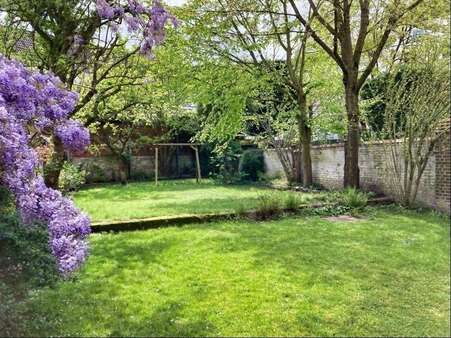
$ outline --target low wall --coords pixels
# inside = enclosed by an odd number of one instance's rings
[[[417,200],[420,204],[450,213],[450,174],[450,147],[448,138],[441,144],[430,158],[422,178],[418,193]],[[387,166],[387,158],[385,154],[385,145],[379,142],[362,143],[359,150],[360,183],[363,190],[378,192],[391,197],[396,197],[393,183],[394,177],[390,177],[390,171]],[[344,163],[344,144],[313,146],[311,151],[313,175],[313,181],[328,189],[343,189]],[[265,160],[268,175],[274,176],[283,174],[283,169],[274,150],[266,150],[265,155]]]

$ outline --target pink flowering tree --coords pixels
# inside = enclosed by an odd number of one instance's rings
[[[47,223],[49,234],[49,246],[58,264],[59,271],[66,276],[75,270],[85,261],[87,254],[86,236],[90,233],[90,219],[78,210],[70,199],[62,196],[60,192],[47,187],[38,172],[40,161],[38,154],[32,145],[33,140],[42,139],[53,134],[57,134],[66,150],[81,151],[89,144],[89,132],[76,121],[67,118],[78,101],[78,95],[65,89],[60,80],[54,76],[28,70],[23,65],[0,56],[0,185],[4,186],[13,194],[18,212],[24,225],[40,222]]]

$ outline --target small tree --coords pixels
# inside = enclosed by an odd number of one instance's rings
[[[384,142],[387,167],[389,173],[388,177],[393,177],[392,184],[395,190],[396,197],[406,206],[410,206],[415,203],[421,179],[433,151],[449,130],[449,123],[446,123],[449,118],[449,88],[450,82],[447,61],[432,48],[428,50],[427,54],[420,53],[415,60],[421,60],[421,64],[417,64],[400,73],[401,77],[392,77],[385,94],[386,100],[383,137],[393,139],[393,142]]]
[[[299,168],[297,159],[299,155],[296,139],[297,137],[295,123],[294,119],[281,121],[281,120],[273,117],[268,114],[266,117],[266,121],[262,121],[262,125],[264,129],[262,135],[262,142],[265,147],[274,149],[275,152],[282,166],[285,175],[289,184],[294,184],[297,180]]]

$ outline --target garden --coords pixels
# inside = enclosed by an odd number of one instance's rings
[[[273,200],[280,201],[282,207],[288,203],[296,203],[295,207],[314,201],[315,199],[319,200],[325,195],[320,193],[305,193],[301,194],[288,191],[282,191],[255,184],[229,185],[224,185],[211,180],[204,180],[199,185],[193,180],[172,180],[164,181],[157,186],[152,182],[132,182],[125,187],[119,184],[108,184],[82,190],[74,194],[74,201],[79,208],[89,214],[93,222],[118,221],[155,217],[201,215],[228,213],[237,213],[255,209],[261,199],[267,196]]]
[[[449,6],[443,1],[398,1],[190,0],[0,0],[0,336],[450,336],[450,324],[450,139]]]

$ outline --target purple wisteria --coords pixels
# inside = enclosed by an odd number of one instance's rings
[[[43,179],[37,172],[40,162],[38,154],[30,143],[34,139],[54,133],[60,138],[65,148],[74,151],[82,151],[89,143],[89,132],[76,122],[68,119],[69,113],[73,110],[78,99],[76,94],[65,90],[60,80],[54,76],[31,71],[18,62],[9,60],[0,55],[0,184],[6,187],[14,195],[17,208],[24,224],[29,224],[36,221],[47,223],[49,232],[49,246],[56,259],[60,273],[66,276],[78,268],[86,259],[88,250],[86,240],[87,236],[90,232],[90,219],[76,208],[71,200],[45,185]]]
[[[152,57],[152,48],[162,43],[165,37],[165,27],[168,21],[171,21],[175,28],[177,25],[177,21],[161,4],[160,0],[154,0],[151,7],[147,7],[136,0],[117,1],[111,0],[96,0],[97,14],[103,19],[109,21],[110,27],[112,27],[113,31],[117,31],[118,24],[123,23],[126,25],[127,29],[130,34],[136,34],[140,35],[140,52],[148,57]]]

